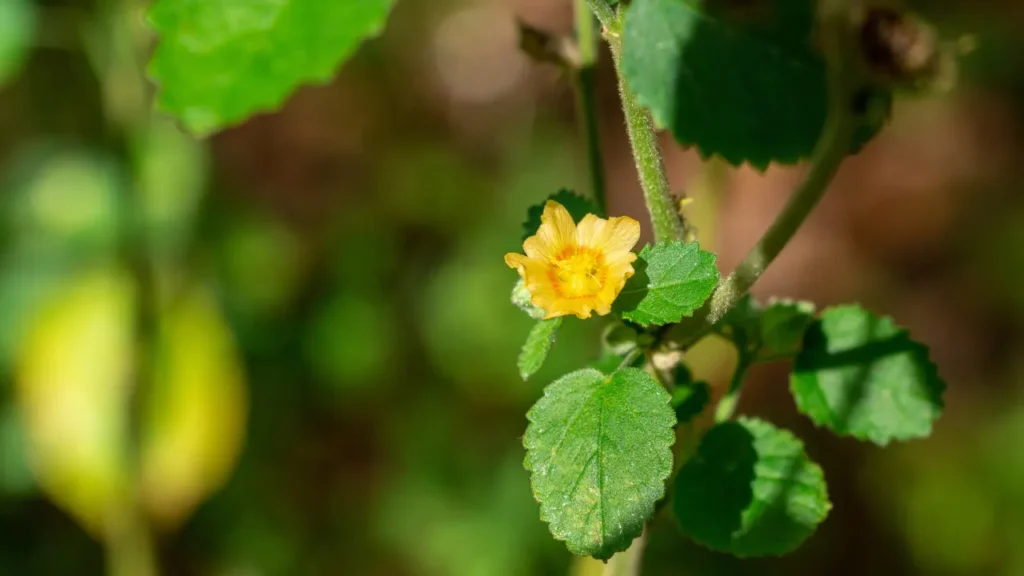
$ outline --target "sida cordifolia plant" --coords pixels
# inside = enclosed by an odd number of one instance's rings
[[[634,253],[640,225],[628,217],[603,218],[600,179],[594,177],[595,203],[561,190],[530,215],[522,254],[507,254],[504,261],[521,276],[511,299],[539,321],[524,344],[518,368],[525,379],[541,366],[564,316],[609,316],[603,359],[553,382],[527,415],[526,462],[542,518],[573,553],[607,559],[628,549],[627,558],[611,565],[610,572],[635,573],[645,524],[668,501],[681,531],[703,546],[742,557],[786,554],[797,547],[825,520],[831,506],[822,469],[807,456],[798,437],[759,418],[734,416],[748,368],[758,362],[792,360],[791,390],[799,410],[821,427],[881,445],[928,435],[942,408],[943,384],[925,349],[891,321],[853,304],[816,312],[813,303],[776,299],[759,304],[747,292],[817,204],[843,159],[875,135],[887,119],[894,90],[931,90],[948,81],[952,63],[926,25],[893,7],[840,1],[690,2],[679,0],[636,0],[615,6],[603,0],[579,2],[597,16],[614,60],[628,132],[656,240]],[[670,195],[655,135],[655,126],[668,128],[679,142],[736,165],[746,162],[757,168],[811,157],[807,175],[763,237],[730,275],[721,279],[713,254],[703,250]],[[694,381],[685,365],[686,350],[710,335],[733,343],[739,356],[732,380],[715,405],[713,424],[705,430],[686,429],[694,449],[676,443],[676,429],[702,413],[712,397],[706,383]],[[578,27],[579,43],[588,42],[586,22]],[[568,67],[589,65],[565,59]]]
[[[943,407],[943,384],[925,349],[890,319],[854,304],[817,311],[812,303],[779,299],[757,302],[747,293],[823,196],[839,165],[884,127],[895,92],[918,93],[949,85],[954,57],[929,26],[892,0],[576,0],[576,39],[570,44],[522,26],[522,47],[537,59],[563,67],[574,81],[589,158],[592,192],[586,196],[562,189],[528,213],[521,253],[505,254],[505,263],[519,275],[511,300],[537,321],[522,349],[518,369],[526,379],[540,368],[566,315],[606,325],[600,360],[553,381],[529,412],[523,443],[540,516],[572,553],[606,560],[622,552],[609,569],[634,574],[646,524],[662,508],[673,513],[682,532],[705,547],[743,557],[785,554],[800,546],[825,519],[831,507],[823,470],[808,457],[798,437],[762,419],[734,414],[748,368],[759,362],[791,360],[790,390],[800,411],[821,428],[878,444],[928,436]],[[158,104],[196,134],[207,134],[280,104],[300,83],[325,81],[362,41],[382,29],[394,0],[287,0],[235,3],[155,0],[147,16],[159,40],[148,71],[159,87]],[[655,129],[667,129],[679,144],[734,165],[809,162],[807,173],[778,216],[739,266],[723,277],[670,194]],[[638,248],[639,222],[607,213],[597,137],[593,74],[602,38],[607,44],[618,80],[625,124],[654,232],[654,243]],[[726,339],[738,350],[738,362],[727,390],[715,395],[686,368],[686,351],[708,336]],[[712,425],[686,428],[686,441],[677,442],[677,430],[706,410],[714,410]]]

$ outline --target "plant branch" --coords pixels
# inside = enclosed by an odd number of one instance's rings
[[[131,506],[119,511],[119,517],[113,521],[114,525],[105,533],[105,542],[108,551],[107,560],[107,571],[109,576],[156,576],[158,572],[156,566],[154,544],[151,538],[148,526],[135,507]]]
[[[639,348],[635,348],[625,355],[616,369],[616,372],[628,366],[634,362],[644,351]]]
[[[158,302],[153,265],[145,238],[145,223],[143,200],[137,182],[133,182],[124,200],[119,239],[121,261],[132,273],[136,291],[134,337],[133,380],[127,392],[129,426],[126,434],[128,487],[126,496],[116,504],[103,542],[106,548],[108,570],[111,576],[156,576],[160,572],[157,551],[143,507],[141,493],[142,460],[141,451],[144,405],[152,388],[153,350],[157,329]],[[130,164],[136,139],[148,131],[150,118],[148,88],[142,57],[148,48],[148,36],[137,34],[133,26],[140,6],[136,0],[105,0],[98,5],[97,20],[86,39],[87,54],[103,87],[105,110],[111,138]]]
[[[582,135],[586,148],[587,162],[593,197],[601,215],[607,216],[606,191],[600,143],[595,84],[595,69],[598,57],[598,39],[594,18],[588,6],[588,0],[575,0],[576,37],[579,51],[579,58],[577,66],[573,72],[574,85]]]
[[[671,194],[655,129],[649,113],[640,103],[625,81],[621,67],[622,53],[621,22],[616,20],[616,25],[606,34],[613,57],[618,78],[621,98],[629,137],[646,204],[650,213],[656,241],[683,240],[685,233],[685,227]]]
[[[691,321],[680,324],[681,338],[674,338],[686,347],[702,336],[730,310],[749,290],[792,238],[821,199],[849,150],[854,127],[854,119],[850,107],[852,92],[849,82],[856,73],[854,62],[855,49],[850,43],[848,8],[843,1],[825,0],[821,4],[821,37],[828,67],[829,112],[819,140],[812,155],[810,168],[804,179],[770,227],[738,266],[718,287],[710,299]]]

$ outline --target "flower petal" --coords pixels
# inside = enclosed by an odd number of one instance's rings
[[[630,251],[624,252],[623,251],[606,254],[605,261],[606,265],[613,268],[624,265],[632,271],[632,266],[630,266],[637,258],[637,254]]]
[[[531,302],[538,307],[548,310],[554,302],[561,298],[557,288],[552,282],[546,263],[542,260],[524,257],[517,261],[522,265],[518,269],[524,280],[524,284],[531,295]]]
[[[574,315],[581,319],[586,319],[590,318],[592,308],[590,300],[574,300],[570,299],[560,301],[548,312],[547,319],[559,316],[570,315]]]
[[[517,253],[509,253],[505,255],[505,262],[509,267],[517,270],[522,276],[524,272],[525,261],[529,259],[528,257]]]
[[[579,223],[576,231],[577,241],[580,246],[595,247],[597,238],[601,236],[605,228],[608,221],[600,218],[593,214],[587,214]]]
[[[528,239],[523,245],[528,255],[530,250],[536,250],[538,254],[542,254],[548,259],[553,259],[555,254],[564,247],[576,244],[576,226],[569,212],[560,204],[552,200],[547,200],[541,219],[542,223],[536,235]]]
[[[540,229],[537,234],[528,238],[524,242],[523,247],[524,251],[528,257],[545,261],[553,261],[560,247],[549,242],[547,237],[542,237]]]
[[[609,281],[603,286],[601,291],[594,298],[610,311],[611,306],[623,288],[627,280],[634,275],[634,270],[631,264],[627,262],[619,262],[609,266],[608,273]]]
[[[609,218],[607,222],[594,237],[592,246],[608,254],[612,254],[631,251],[639,240],[641,231],[639,222],[632,218],[624,216]]]
[[[640,225],[636,220],[626,217],[603,219],[593,214],[586,215],[577,226],[566,209],[556,201],[547,201],[537,233],[523,243],[524,254],[506,254],[506,264],[517,270],[531,296],[531,302],[546,311],[546,318],[552,318],[572,314],[584,320],[593,314],[602,315],[610,313],[612,304],[624,286],[626,279],[634,274],[633,263],[638,256],[631,251],[640,237]],[[587,257],[602,270],[599,276],[593,276],[586,262]],[[586,283],[601,278],[596,286]],[[575,250],[578,246],[587,250]],[[585,280],[580,274],[588,275]],[[565,248],[575,248],[567,252]]]

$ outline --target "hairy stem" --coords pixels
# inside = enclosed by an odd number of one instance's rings
[[[848,150],[851,129],[849,121],[837,117],[827,122],[824,135],[814,155],[811,167],[804,181],[760,240],[737,267],[720,285],[710,300],[706,322],[712,325],[722,318],[754,284],[792,238],[823,196]]]
[[[609,30],[607,36],[615,64],[627,129],[643,193],[651,218],[656,241],[682,240],[685,234],[685,227],[671,194],[655,129],[649,113],[640,103],[627,84],[621,70],[622,39],[620,35],[622,22],[617,20],[615,28]]]
[[[606,190],[600,144],[595,83],[595,68],[598,57],[598,39],[594,18],[588,6],[588,0],[575,0],[576,35],[579,51],[579,61],[573,77],[581,129],[586,148],[587,162],[593,197],[600,213],[607,217]]]

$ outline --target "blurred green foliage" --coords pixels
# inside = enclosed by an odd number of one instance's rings
[[[166,574],[397,574],[474,576],[570,573],[570,556],[541,523],[522,461],[526,409],[556,376],[599,359],[599,327],[566,318],[548,362],[525,384],[515,370],[516,355],[533,321],[508,301],[514,276],[500,256],[517,249],[525,210],[562,187],[581,187],[575,131],[558,98],[538,97],[528,105],[458,106],[439,97],[429,79],[415,76],[435,22],[472,4],[451,2],[397,8],[395,34],[367,47],[334,86],[305,94],[277,118],[260,118],[230,134],[199,144],[165,120],[153,121],[136,138],[119,138],[103,105],[104,77],[92,69],[76,30],[96,10],[92,2],[3,0],[0,11],[0,420],[0,574],[101,574],[105,567],[101,545],[52,503],[41,483],[24,411],[15,400],[14,378],[29,334],[75,279],[102,270],[145,246],[166,311],[198,285],[210,314],[197,313],[181,332],[193,359],[171,360],[180,369],[201,371],[235,353],[242,399],[192,394],[178,413],[215,420],[228,403],[248,405],[236,464],[210,478],[194,511],[180,499],[168,500],[184,522],[158,533],[159,558]],[[1020,356],[1023,330],[1020,221],[1019,174],[996,203],[976,202],[948,259],[984,318],[982,335],[967,335],[956,346],[985,346],[985,369],[961,376],[949,413],[933,440],[882,453],[804,431],[808,451],[827,471],[836,509],[806,547],[788,559],[742,562],[686,542],[663,513],[645,559],[650,574],[707,574],[1020,574],[1024,561],[1018,544],[1024,536],[1024,464]],[[994,34],[968,75],[1012,97],[1022,88],[1019,39]],[[933,2],[931,7],[973,30],[1002,29],[999,13],[972,12],[974,3]],[[202,431],[188,443],[165,446],[172,465],[231,443],[231,432]],[[63,407],[71,414],[95,415],[94,396]],[[494,129],[490,136],[467,133],[460,114]],[[79,373],[58,383],[73,389],[83,384]],[[171,404],[157,403],[150,418],[157,420]],[[796,422],[791,405],[777,419]]]

